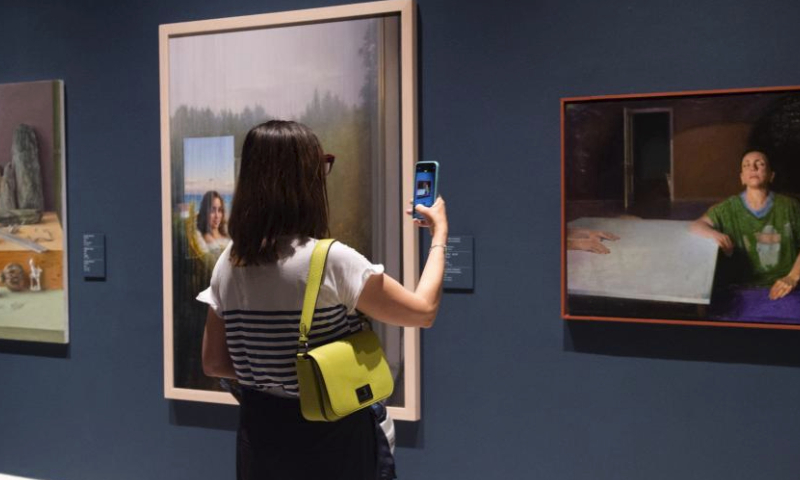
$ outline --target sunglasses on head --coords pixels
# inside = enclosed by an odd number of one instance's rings
[[[325,172],[326,175],[330,174],[331,170],[332,171],[335,159],[335,156],[331,154],[324,154],[323,157]]]

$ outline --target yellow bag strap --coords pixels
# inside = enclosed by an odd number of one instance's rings
[[[328,252],[335,239],[323,239],[318,240],[312,253],[305,293],[299,329],[300,333],[299,342],[307,348],[308,340],[308,334],[310,330],[326,263]]]

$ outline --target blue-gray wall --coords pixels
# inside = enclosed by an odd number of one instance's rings
[[[604,324],[564,324],[559,315],[559,97],[569,96],[799,84],[800,2],[749,0],[600,1],[576,0],[509,2],[419,0],[419,29],[421,157],[440,161],[453,234],[474,234],[477,252],[475,293],[446,295],[436,327],[423,333],[423,421],[402,427],[397,458],[402,479],[766,479],[797,479],[800,475],[800,332]],[[59,78],[66,82],[70,236],[71,343],[67,349],[0,342],[0,472],[53,480],[233,479],[236,410],[232,408],[170,402],[162,399],[161,249],[158,55],[158,24],[329,5],[327,0],[232,0],[228,1],[150,0],[134,2],[0,0],[0,83]],[[107,234],[107,282],[86,283],[80,275],[80,235],[88,230]]]

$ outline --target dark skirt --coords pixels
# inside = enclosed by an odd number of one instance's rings
[[[336,422],[308,422],[300,414],[299,400],[280,398],[243,388],[241,403],[239,429],[237,439],[237,480],[363,480],[375,480],[377,476],[376,453],[376,441],[373,416],[369,409],[364,409]]]

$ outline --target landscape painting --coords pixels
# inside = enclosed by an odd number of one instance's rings
[[[164,179],[165,259],[165,389],[168,398],[232,403],[219,380],[203,375],[200,353],[207,306],[195,299],[198,293],[207,288],[215,262],[228,242],[226,224],[232,201],[244,137],[251,127],[272,119],[294,120],[309,126],[318,136],[325,152],[336,156],[336,166],[328,177],[331,236],[351,246],[399,278],[404,278],[404,243],[400,176],[405,163],[409,163],[415,150],[403,152],[400,30],[400,12],[383,15],[370,14],[377,4],[364,4],[367,8],[351,6],[212,21],[162,26],[162,172]],[[396,381],[403,385],[407,368],[404,329],[377,325]],[[407,388],[397,388],[389,404],[405,407]],[[282,18],[296,18],[288,14],[307,14],[314,21],[282,23]],[[217,224],[222,238],[211,239],[206,229]],[[377,2],[385,9],[396,2]],[[248,27],[230,29],[231,22]]]
[[[0,85],[0,339],[64,344],[68,343],[68,319],[65,176],[64,119],[64,82],[53,80]]]
[[[566,319],[673,323],[793,329],[800,326],[800,87],[777,87],[756,89],[582,97],[562,99],[562,273],[562,313]]]

